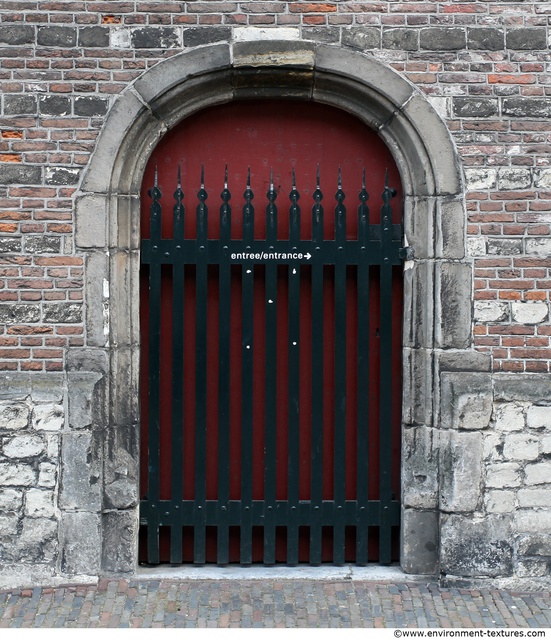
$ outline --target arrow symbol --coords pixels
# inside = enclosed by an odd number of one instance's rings
[[[310,260],[311,256],[312,257],[310,253],[309,252],[305,254],[305,258],[308,260]]]

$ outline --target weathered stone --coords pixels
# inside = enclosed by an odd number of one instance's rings
[[[16,436],[10,439],[4,439],[2,450],[3,454],[9,458],[22,459],[36,456],[44,452],[45,446],[43,439],[36,435],[25,434],[23,435]]]
[[[498,114],[498,100],[496,99],[480,97],[453,97],[453,109],[456,116],[463,118],[467,117],[474,118],[487,118]]]
[[[472,257],[476,257],[485,256],[487,253],[486,238],[479,236],[476,236],[467,238],[466,245],[466,252],[468,256]]]
[[[544,489],[520,489],[518,492],[518,497],[519,507],[524,508],[531,508],[544,507],[551,508],[551,490],[548,488]],[[549,484],[551,484],[551,477],[549,480]]]
[[[523,50],[543,50],[547,49],[547,30],[544,26],[540,28],[511,28],[507,30],[506,37],[506,45],[508,49]]]
[[[468,189],[474,191],[492,189],[496,186],[497,178],[497,169],[479,168],[466,168],[465,173],[466,181]]]
[[[448,429],[463,429],[467,430],[484,429],[488,427],[492,413],[493,406],[492,385],[491,375],[486,373],[470,372],[463,373],[455,372],[443,372],[441,376],[441,427]]]
[[[74,112],[75,116],[90,117],[96,117],[105,115],[107,112],[109,104],[108,99],[94,96],[77,96],[74,101]]]
[[[22,403],[6,402],[0,402],[0,429],[7,430],[18,430],[26,428],[29,424],[30,413],[30,409],[28,405]]]
[[[15,24],[0,26],[0,43],[11,45],[31,44],[34,42],[35,34],[35,27],[31,25]]]
[[[47,444],[47,449],[46,453],[48,458],[52,461],[56,461],[59,457],[60,443],[60,435],[57,433],[45,433]]]
[[[547,436],[541,439],[541,453],[545,455],[551,454],[551,436]]]
[[[494,374],[494,391],[496,402],[523,402],[535,404],[546,404],[551,396],[551,375],[541,373],[533,374],[525,372],[519,375],[498,373]],[[549,417],[549,424],[551,424],[551,414],[548,410]]]
[[[514,460],[535,460],[539,455],[539,440],[533,436],[522,434],[512,434],[506,436],[504,443],[504,455],[505,459]]]
[[[135,478],[122,477],[109,484],[106,483],[105,490],[105,495],[107,499],[107,507],[123,509],[136,505],[138,501],[138,484]]]
[[[488,322],[499,322],[508,320],[509,316],[509,304],[507,303],[490,300],[477,300],[474,304],[474,317],[475,321],[483,323]]]
[[[35,473],[31,465],[20,463],[6,463],[0,462],[0,486],[34,486],[36,479]]]
[[[534,186],[540,189],[545,190],[551,190],[551,169],[540,168],[534,170]]]
[[[516,562],[515,575],[522,578],[540,578],[549,575],[549,562],[540,558],[525,558]]]
[[[102,553],[102,569],[107,572],[118,573],[133,573],[135,569],[135,546],[137,538],[138,526],[137,510],[129,510],[127,511],[112,511],[103,514],[102,521],[103,538]]]
[[[70,98],[66,96],[54,95],[39,96],[39,102],[40,114],[45,115],[66,116],[71,114],[72,107]]]
[[[495,432],[484,432],[483,447],[483,459],[487,462],[503,462],[503,449],[502,434]]]
[[[80,27],[78,31],[78,44],[82,47],[100,47],[105,48],[109,47],[109,27],[95,26],[91,26],[87,27]]]
[[[441,457],[440,464],[440,506],[442,511],[457,512],[466,512],[473,511],[477,508],[481,495],[482,469],[482,437],[480,433],[469,433],[453,431],[441,433],[440,440]]]
[[[47,167],[45,173],[45,180],[47,185],[57,185],[61,186],[68,185],[74,185],[78,183],[81,170],[77,168],[78,169],[63,167]]]
[[[506,116],[521,117],[547,118],[551,117],[551,102],[545,98],[517,96],[504,98],[502,104],[502,115]]]
[[[5,163],[0,166],[0,185],[38,185],[42,183],[42,168],[37,165],[22,165],[10,163]]]
[[[0,511],[0,537],[5,536],[13,535],[17,534],[17,531],[19,523],[19,516],[15,514],[6,515]]]
[[[37,115],[37,96],[32,94],[10,95],[9,94],[4,96],[4,113],[6,116],[27,115]]]
[[[74,27],[54,26],[45,26],[38,29],[37,43],[42,46],[50,46],[62,49],[68,47],[73,47],[76,43],[77,31]]]
[[[437,507],[438,501],[438,467],[439,431],[424,427],[413,427],[403,430],[402,458],[403,462],[402,480],[403,494],[402,498],[404,506],[421,509],[433,509]]]
[[[64,422],[64,411],[62,405],[54,404],[42,404],[34,406],[32,423],[35,430],[56,431],[62,429]]]
[[[395,49],[403,51],[415,51],[419,49],[419,32],[416,30],[405,28],[383,28],[383,34],[382,47],[388,49]]]
[[[536,533],[531,535],[524,535],[519,537],[517,548],[519,556],[551,556],[551,534],[547,533]]]
[[[486,475],[486,486],[490,488],[507,488],[518,487],[521,485],[520,464],[511,462],[509,463],[496,463],[488,465]]]
[[[305,39],[320,42],[332,44],[340,41],[340,28],[324,27],[302,27],[302,32]],[[274,31],[272,28],[270,31]]]
[[[43,487],[55,487],[56,484],[58,464],[46,463],[47,462],[39,464],[39,471],[38,486]]]
[[[471,304],[465,304],[472,297],[472,269],[470,264],[455,262],[446,262],[442,261],[436,269],[435,287],[436,299],[436,319],[435,330],[437,346],[443,348],[466,348],[470,345],[472,336],[471,325],[472,321],[471,312]]]
[[[54,517],[55,514],[53,498],[53,492],[51,491],[38,489],[30,489],[26,492],[25,499],[25,515],[31,517],[42,517],[49,518]]]
[[[465,222],[466,218],[464,204],[461,200],[449,200],[438,203],[436,214],[436,223],[435,254],[437,258],[457,259],[461,259],[465,257]]]
[[[486,500],[486,509],[487,513],[511,513],[516,508],[516,495],[514,491],[506,490],[492,490],[487,493]]]
[[[21,510],[23,497],[23,491],[14,489],[0,489],[0,513],[16,513]]]
[[[460,515],[451,515],[443,518],[441,533],[441,569],[444,573],[457,576],[472,577],[489,577],[506,576],[512,573],[513,550],[510,520],[508,516],[488,515],[485,519],[467,517]]]
[[[456,27],[431,27],[421,29],[420,34],[420,45],[421,49],[439,51],[458,50],[466,47],[466,33],[464,28]]]
[[[96,422],[101,421],[102,402],[101,387],[98,383],[102,378],[101,374],[93,372],[68,372],[69,422],[70,429],[83,429],[93,427],[95,416]]]
[[[525,469],[525,485],[551,484],[551,461],[546,461],[527,465]]]
[[[44,305],[44,322],[52,322],[76,324],[82,322],[82,305],[78,303],[52,303]]]
[[[523,251],[523,241],[520,239],[501,239],[489,238],[487,241],[487,253],[490,255],[505,255],[503,256],[520,255]]]
[[[358,49],[362,51],[366,51],[380,47],[381,37],[380,29],[368,27],[351,27],[343,29],[341,37],[343,45],[349,46]]]
[[[84,195],[77,200],[75,212],[75,237],[76,245],[82,248],[105,247],[107,239],[108,199],[104,196],[94,194],[92,195]]]
[[[97,575],[100,569],[100,561],[102,542],[101,538],[100,515],[95,513],[81,512],[67,512],[62,515],[61,566],[64,573],[70,575]]]
[[[549,314],[549,306],[545,303],[513,302],[511,306],[512,315],[514,322],[521,324],[537,324],[546,320]]]
[[[152,49],[154,48],[161,49],[181,47],[181,33],[179,29],[172,27],[145,27],[133,29],[130,36],[132,47],[138,49]]]
[[[467,29],[467,45],[469,49],[478,50],[486,50],[493,51],[502,50],[504,47],[504,32],[500,29],[489,27],[474,27]]]
[[[551,429],[551,406],[531,406],[527,408],[526,414],[527,426],[531,429]]]
[[[403,509],[401,528],[402,544],[401,567],[406,573],[422,575],[434,575],[437,569],[438,561],[439,515],[437,511],[418,511],[411,509]]]
[[[57,553],[57,544],[58,524],[56,520],[41,518],[24,518],[21,535],[17,539],[15,549],[14,548],[16,558],[25,562],[51,562],[55,560]]]
[[[551,532],[551,509],[541,509],[539,510],[530,509],[526,510],[520,510],[515,513],[515,524],[516,528],[519,533],[530,532],[536,533]]]
[[[10,237],[0,238],[0,252],[5,254],[6,253],[17,253],[21,252],[22,248],[22,239],[17,237],[9,238]]]
[[[61,483],[59,497],[59,506],[64,509],[79,509],[98,512],[101,507],[101,489],[100,485],[101,473],[101,447],[89,432],[76,432],[74,433],[64,433],[62,440],[62,456]]]
[[[44,235],[40,236],[34,235],[30,235],[25,238],[25,250],[29,253],[37,254],[42,253],[60,253],[61,245],[61,238],[57,236],[48,236]]]
[[[527,238],[525,241],[525,250],[528,255],[545,256],[551,255],[551,238],[544,237],[542,238]]]
[[[184,29],[183,34],[183,42],[185,47],[192,47],[219,42],[226,42],[231,39],[232,31],[230,27],[193,27]]]
[[[496,405],[494,413],[495,427],[497,431],[522,431],[524,428],[525,417],[524,416],[525,407],[523,405],[512,402],[508,402],[506,403],[501,403]]]
[[[36,405],[45,403],[46,405],[59,404],[63,405],[65,381],[64,373],[48,372],[46,373],[33,373],[30,380],[31,392],[31,398],[36,407]]]
[[[503,167],[498,169],[497,174],[497,187],[501,190],[518,190],[530,188],[532,184],[532,174],[530,169],[524,168],[513,168]]]

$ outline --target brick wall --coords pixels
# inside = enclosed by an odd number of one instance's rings
[[[0,20],[0,86],[2,93],[0,128],[0,370],[60,371],[68,347],[86,345],[86,328],[82,320],[83,260],[73,249],[73,199],[98,134],[116,95],[148,68],[183,49],[232,38],[237,27],[285,28],[287,35],[338,44],[365,51],[394,67],[422,90],[449,125],[464,163],[467,187],[469,251],[475,260],[475,348],[492,354],[494,370],[548,372],[551,359],[549,305],[551,254],[551,161],[551,108],[548,37],[551,7],[545,2],[152,2],[4,1]]]

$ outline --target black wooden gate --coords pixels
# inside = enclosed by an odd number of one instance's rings
[[[294,172],[286,228],[279,224],[273,180],[269,189],[260,238],[249,175],[241,206],[232,208],[226,179],[217,216],[209,216],[202,177],[194,216],[186,215],[179,175],[172,215],[162,212],[157,181],[151,190],[150,230],[144,230],[141,251],[143,289],[148,308],[142,320],[142,376],[147,378],[147,393],[142,396],[142,446],[146,451],[140,507],[142,562],[294,563],[392,562],[392,544],[400,523],[399,482],[399,416],[396,430],[396,406],[401,404],[400,379],[392,368],[392,320],[401,310],[393,283],[401,279],[401,262],[406,256],[400,222],[393,221],[391,203],[394,191],[385,183],[379,212],[371,222],[364,177],[352,215],[347,214],[339,171],[334,205],[324,212],[319,178],[306,216],[301,210]]]

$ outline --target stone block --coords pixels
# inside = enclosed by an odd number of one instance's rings
[[[15,489],[0,489],[0,513],[12,513],[10,514],[18,513],[22,509],[23,491]]]
[[[0,43],[10,45],[34,44],[35,36],[35,27],[32,25],[12,24],[0,26]]]
[[[46,373],[33,373],[31,377],[31,398],[33,403],[40,404],[44,403],[48,405],[57,404],[63,404],[65,383],[65,378],[64,373],[48,372]]]
[[[72,111],[72,102],[70,97],[59,95],[46,95],[42,96],[39,96],[39,107],[41,115],[62,116],[70,116]]]
[[[541,452],[543,455],[547,455],[551,454],[551,436],[547,436],[541,439]]]
[[[527,238],[525,241],[525,250],[528,255],[533,255],[537,256],[548,257],[551,253],[551,238],[542,237],[544,238]]]
[[[502,50],[504,47],[504,34],[503,30],[491,27],[473,27],[467,29],[467,47],[472,50],[482,50],[493,51]]]
[[[278,65],[291,66],[296,68],[313,69],[315,56],[315,44],[310,42],[288,40],[282,41],[264,40],[266,41],[245,41],[233,43],[233,63],[235,67],[242,67],[246,66],[255,67]]]
[[[109,105],[108,99],[95,96],[76,96],[74,102],[74,112],[75,116],[88,117],[98,117],[103,116],[107,113]]]
[[[112,482],[106,484],[104,493],[106,500],[106,504],[107,508],[120,509],[126,509],[137,505],[138,501],[138,483],[135,470],[131,477],[120,477]],[[137,467],[134,463],[132,466]]]
[[[522,434],[509,434],[505,437],[503,453],[506,460],[535,460],[539,455],[539,439],[533,436]]]
[[[133,29],[130,34],[131,44],[134,49],[159,49],[180,48],[182,44],[181,30],[175,27],[166,27],[148,26],[146,27]]]
[[[492,380],[490,373],[474,372],[442,372],[441,377],[441,427],[447,429],[455,429],[474,430],[488,428],[493,407]]]
[[[473,351],[457,350],[443,350],[434,352],[436,357],[438,372],[446,372],[490,372],[492,369],[492,361],[488,354]]]
[[[98,575],[100,568],[100,563],[102,543],[101,536],[101,516],[95,513],[81,512],[67,512],[62,514],[61,527],[62,534],[61,543],[61,566],[63,573],[70,575]]]
[[[491,488],[503,489],[504,488],[513,488],[521,486],[521,468],[518,463],[508,462],[498,463],[489,464],[486,469],[486,487]]]
[[[67,371],[95,372],[104,374],[108,372],[109,368],[109,363],[108,354],[102,349],[87,348],[83,349],[69,351],[66,358],[66,365]]]
[[[497,170],[490,168],[467,168],[465,171],[466,185],[469,191],[479,191],[495,188],[497,180]]]
[[[0,185],[38,185],[42,184],[42,168],[37,165],[24,165],[8,163],[0,165]]]
[[[489,238],[487,241],[487,251],[488,255],[510,256],[517,255],[521,255],[523,251],[523,241],[520,239],[501,239]]]
[[[412,269],[406,271],[404,275],[404,287],[407,299],[411,305],[404,310],[405,325],[411,331],[404,335],[405,346],[417,348],[430,348],[432,345],[434,321],[433,313],[434,267],[431,261],[415,261]]]
[[[551,509],[540,509],[538,510],[532,509],[526,510],[518,510],[515,514],[515,522],[516,530],[520,533],[538,533],[551,532]]]
[[[57,558],[58,521],[44,518],[24,518],[22,530],[16,541],[14,552],[15,558],[25,563],[36,562],[52,562]]]
[[[64,409],[62,405],[56,404],[42,404],[38,405],[35,405],[33,410],[32,423],[35,430],[46,431],[58,431],[62,429],[64,424]]]
[[[431,426],[433,421],[433,359],[430,350],[404,348],[403,353],[403,363],[404,379],[402,419],[405,425],[420,425]]]
[[[526,419],[528,428],[533,429],[540,430],[542,429],[551,430],[551,406],[529,406],[526,411]]]
[[[15,431],[27,428],[30,422],[30,408],[27,404],[18,402],[11,402],[0,402],[0,429]]]
[[[435,254],[437,258],[452,259],[461,259],[465,257],[465,228],[466,214],[464,202],[459,200],[447,200],[445,201],[440,201],[437,208],[436,223]]]
[[[21,238],[15,237],[13,238],[5,237],[0,239],[0,252],[5,253],[20,253],[22,249],[22,242]]]
[[[404,572],[412,574],[433,576],[438,570],[439,513],[435,511],[418,511],[411,509],[403,509],[401,529],[402,543],[401,566]]]
[[[35,304],[0,304],[0,322],[9,324],[30,323],[36,323],[40,321],[40,307]]]
[[[51,488],[55,487],[56,483],[57,475],[57,464],[55,464],[44,462],[39,465],[39,469],[38,486],[43,487],[47,487]]]
[[[534,186],[542,190],[551,190],[551,169],[540,168],[533,171],[534,177]]]
[[[302,32],[305,39],[325,43],[338,43],[340,39],[340,29],[336,27],[302,27]],[[273,29],[266,29],[263,31],[279,31],[280,29],[275,30]]]
[[[13,94],[15,95],[5,94],[3,103],[4,105],[3,110],[5,116],[36,115],[38,111],[38,100],[36,95],[30,94]]]
[[[25,237],[25,252],[36,254],[55,253],[60,253],[61,247],[61,238],[56,236],[44,236],[30,235]],[[46,173],[49,175],[50,169],[46,169]]]
[[[18,463],[12,463],[0,462],[0,486],[19,486],[23,487],[28,486],[34,486],[36,482],[36,475],[34,469],[30,464]]]
[[[54,496],[53,491],[38,489],[30,489],[26,492],[25,499],[25,508],[24,510],[25,516],[32,517],[38,517],[51,518],[55,516],[54,501]]]
[[[481,496],[482,472],[482,437],[480,433],[472,433],[451,431],[441,433],[440,438],[440,507],[442,511],[455,512],[470,512],[476,510]]]
[[[227,42],[231,40],[232,35],[232,31],[231,27],[220,26],[206,27],[193,27],[184,29],[183,34],[183,43],[184,47],[195,47],[203,45],[221,42]]]
[[[547,303],[539,302],[513,302],[511,305],[511,309],[513,321],[520,324],[537,324],[545,321],[549,315],[549,308]]]
[[[50,303],[44,305],[43,318],[44,322],[78,324],[82,323],[82,304],[78,303],[71,303],[64,302],[60,303]]]
[[[135,560],[137,553],[138,527],[138,516],[137,509],[122,511],[111,511],[103,514],[102,519],[103,542],[102,549],[102,570],[109,573],[135,573]]]
[[[497,172],[497,187],[501,190],[518,190],[527,189],[532,186],[532,173],[531,169],[523,168],[518,168],[500,167]]]
[[[0,539],[4,536],[12,536],[17,534],[19,522],[19,515],[15,514],[11,514],[7,515],[1,512],[0,513]],[[1,547],[0,550],[1,553]]]
[[[59,457],[60,447],[60,443],[61,439],[59,434],[46,433],[45,435],[47,444],[46,454],[50,461],[57,461]]]
[[[551,117],[551,103],[545,98],[519,96],[503,97],[502,106],[502,115],[506,116],[530,118],[547,118]]]
[[[365,27],[347,27],[342,30],[341,40],[343,45],[351,47],[363,51],[367,51],[380,48],[381,40],[381,33],[379,28]]]
[[[503,441],[502,434],[495,432],[484,432],[483,449],[483,459],[487,462],[503,462]]]
[[[551,484],[551,461],[545,461],[526,465],[525,470],[525,484],[528,485]]]
[[[515,575],[521,578],[541,578],[549,575],[549,564],[546,558],[545,560],[539,558],[526,558],[517,561],[515,569]]]
[[[551,533],[534,533],[536,534],[531,534],[519,536],[517,543],[517,552],[519,556],[551,556]]]
[[[2,449],[4,456],[14,459],[22,459],[34,457],[44,452],[45,448],[45,442],[39,435],[26,434],[24,435],[19,435],[12,438],[6,438],[3,440]]]
[[[411,427],[403,430],[402,439],[402,503],[405,507],[421,509],[436,509],[438,502],[438,467],[439,431],[431,428],[423,427]]]
[[[450,515],[442,517],[441,538],[441,571],[446,574],[463,577],[494,577],[511,575],[513,568],[513,551],[511,525],[509,516],[489,515],[482,519],[469,517],[461,515]]]
[[[382,44],[382,48],[403,51],[415,51],[419,49],[419,34],[418,30],[405,28],[383,28]]]
[[[435,293],[436,303],[435,308],[437,321],[435,325],[436,345],[441,348],[467,348],[471,345],[472,321],[471,310],[472,288],[472,268],[470,264],[455,262],[442,262],[437,265],[435,273]]]
[[[76,45],[77,31],[75,27],[55,26],[38,27],[37,44],[43,46],[49,46],[61,49],[68,47],[73,47]]]
[[[45,173],[45,180],[47,185],[58,186],[76,185],[78,183],[81,171],[80,169],[61,167],[47,167]]]
[[[97,248],[105,247],[107,243],[108,201],[106,196],[96,195],[84,195],[77,199],[75,210],[75,238],[76,246],[80,248]]]
[[[546,404],[551,396],[551,375],[541,373],[533,374],[527,373],[517,374],[519,375],[495,373],[494,376],[494,391],[496,402],[522,402],[538,404]],[[543,412],[547,412],[549,416],[548,424],[551,426],[551,413],[548,408],[543,408]]]
[[[464,28],[458,27],[429,27],[420,29],[420,49],[436,51],[448,51],[464,49],[466,46],[466,32]]]
[[[101,489],[100,485],[102,461],[101,452],[101,446],[89,432],[76,432],[74,433],[64,433],[62,440],[62,454],[61,483],[59,497],[59,506],[63,509],[77,509],[91,511],[99,511],[101,507]]]
[[[90,26],[88,27],[80,27],[78,31],[78,43],[80,47],[95,48],[109,48],[109,34],[110,30],[109,27],[99,26]]]
[[[109,294],[109,273],[108,256],[103,252],[88,253],[86,260],[85,293],[85,314],[87,330],[88,345],[92,347],[105,347],[109,342],[110,319]]]
[[[506,46],[508,49],[521,50],[527,50],[531,51],[536,50],[545,50],[548,48],[547,41],[547,29],[544,27],[539,28],[509,28],[506,33]]]
[[[497,99],[480,97],[463,97],[459,96],[453,98],[453,110],[456,117],[463,118],[485,118],[497,115],[499,107]]]
[[[101,384],[97,384],[102,380],[102,375],[95,372],[68,372],[68,421],[70,429],[88,429],[98,425],[103,426],[105,419],[104,412],[103,389]]]
[[[510,312],[510,308],[508,303],[491,300],[477,300],[474,304],[474,320],[481,323],[492,322],[500,322],[509,320]]]
[[[520,489],[518,492],[518,499],[519,507],[524,508],[551,508],[551,490],[548,488],[542,489]],[[549,483],[551,486],[551,478],[549,478]]]
[[[515,491],[507,490],[492,490],[487,493],[486,498],[486,513],[510,513],[514,511],[516,507],[516,495]]]

